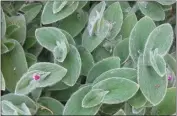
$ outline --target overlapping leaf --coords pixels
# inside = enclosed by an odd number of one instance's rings
[[[99,76],[106,71],[111,70],[109,69],[119,68],[120,66],[120,58],[118,57],[111,57],[107,58],[98,62],[92,67],[88,73],[87,79],[87,83],[91,83]]]

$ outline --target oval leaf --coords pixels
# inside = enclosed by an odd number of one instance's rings
[[[92,86],[84,86],[74,93],[72,95],[68,101],[67,102],[64,108],[63,115],[96,115],[96,114],[98,111],[100,107],[100,105],[94,107],[88,108],[83,108],[82,106],[82,102],[81,102],[86,94],[90,91],[91,87]]]
[[[62,80],[65,84],[69,86],[73,86],[75,84],[79,77],[81,70],[81,64],[82,66],[81,61],[80,55],[76,47],[72,45],[70,45],[70,50],[66,58],[63,63],[59,63],[68,70],[66,74]]]
[[[129,79],[133,81],[136,81],[137,79],[137,74],[136,69],[130,68],[114,68],[116,69],[111,69],[103,73],[94,80],[93,84],[95,84],[103,80],[113,77],[119,77]]]
[[[109,25],[109,23],[103,19],[104,20],[101,20],[103,16],[103,13],[105,9],[106,5],[104,1],[102,2],[101,2],[95,6],[94,7],[90,13],[89,17],[88,24],[87,28],[85,30],[82,35],[82,46],[86,48],[89,52],[91,52],[104,40],[107,35],[106,31],[107,33],[109,29],[108,27],[104,27]],[[98,27],[102,27],[101,29],[104,29],[102,30],[101,31],[102,33],[103,34],[98,34],[101,36],[97,36],[95,32],[97,30],[98,30],[98,33],[99,31],[100,33],[100,29],[97,29]],[[101,22],[99,23],[98,23],[99,25],[102,21],[102,24],[98,26],[97,26],[97,22]],[[107,31],[104,30],[105,28]]]
[[[15,40],[8,40],[14,43],[14,49],[9,52],[2,55],[1,56],[1,67],[2,73],[4,77],[6,83],[6,87],[10,92],[14,92],[15,88],[17,82],[21,77],[27,70],[28,69],[27,62],[25,56],[25,54],[21,45]]]
[[[142,54],[139,58],[138,63],[138,82],[140,86],[141,91],[145,97],[150,103],[154,105],[154,106],[158,104],[163,100],[166,93],[168,81],[167,82],[167,78],[165,74],[164,78],[160,77],[155,71],[153,68],[148,66],[143,63],[143,58]]]
[[[147,17],[144,17],[140,19],[135,25],[130,34],[129,43],[129,50],[131,58],[132,58],[135,63],[136,64],[138,60],[139,55],[144,52],[144,47],[146,42],[149,35],[153,30],[156,27],[155,24],[151,18]],[[142,31],[143,29],[143,33]]]
[[[159,4],[155,2],[150,1],[152,2],[143,1],[145,2],[137,2],[141,12],[145,15],[150,17],[155,21],[161,21],[165,19],[165,13],[163,9],[160,4]]]
[[[120,58],[118,57],[110,57],[105,59],[104,59],[98,62],[92,67],[88,73],[87,79],[86,81],[87,83],[91,83],[99,76],[106,71],[111,70],[109,69],[119,68],[120,66]]]
[[[9,101],[15,105],[17,106],[23,104],[21,103],[25,103],[28,108],[29,108],[31,113],[34,115],[36,113],[37,107],[34,101],[27,96],[21,95],[16,95],[12,93],[4,95],[3,95],[1,99],[1,100],[5,100]],[[12,115],[11,113],[10,115]]]
[[[121,64],[125,62],[128,58],[129,54],[129,38],[127,38],[123,40],[116,44],[116,45],[113,51],[113,55],[119,57],[121,61]]]
[[[42,5],[38,3],[32,3],[24,5],[23,5],[20,10],[21,11],[23,12],[25,17],[26,21],[27,24],[31,22],[37,15],[40,11],[42,7]]]
[[[105,91],[101,89],[94,89],[96,90],[92,90],[86,94],[82,101],[82,107],[86,108],[90,108],[98,105],[102,103],[101,102],[104,100],[105,95],[110,91]]]
[[[88,16],[87,12],[83,11],[84,10],[80,10],[73,13],[73,14],[59,22],[59,28],[66,30],[69,34],[71,34],[72,37],[74,37],[78,35],[82,30],[85,26],[87,22],[88,18]],[[70,27],[74,27],[74,29],[72,28]]]
[[[109,78],[101,81],[96,84],[92,87],[93,91],[95,89],[101,89],[105,91],[109,91],[104,98],[104,101],[103,99],[102,103],[111,104],[116,104],[121,103],[128,100],[129,99],[135,95],[139,88],[139,85],[132,81],[124,78],[116,77],[111,77],[113,78]],[[126,95],[125,93],[126,90]]]
[[[123,21],[122,27],[120,33],[121,36],[122,34],[122,38],[128,38],[130,35],[131,31],[137,22],[137,18],[135,14],[136,13],[129,13],[125,18]]]
[[[82,63],[82,67],[81,74],[85,76],[87,76],[87,75],[89,71],[92,67],[94,64],[94,62],[92,54],[83,47],[81,45],[80,47],[79,45],[78,50],[80,54]]]
[[[120,2],[116,2],[112,4],[105,10],[104,15],[105,20],[106,20],[110,23],[111,23],[112,26],[110,30],[109,34],[107,38],[110,39],[111,39],[115,38],[117,34],[118,34],[121,29],[121,28],[123,21],[123,15],[121,7],[119,3]]]
[[[60,29],[53,27],[44,27],[36,29],[35,34],[36,38],[40,45],[53,52],[54,49],[57,45],[57,41],[61,43],[61,42],[65,42],[65,43],[68,47],[68,42],[65,36]]]
[[[165,56],[168,52],[172,44],[174,36],[173,38],[174,33],[173,35],[173,30],[170,24],[166,23],[167,24],[163,24],[157,27],[152,31],[148,37],[147,41],[145,45],[143,57],[143,59],[145,63],[145,64],[149,65],[150,63],[150,51],[153,50],[158,49],[158,53],[155,53],[161,55],[161,56]]]
[[[52,73],[47,77],[49,78],[47,78],[43,81],[41,83],[40,87],[44,87],[53,85],[59,81],[66,75],[68,70],[61,66],[53,63],[43,62],[39,62],[41,63],[37,63],[31,66],[28,70],[29,71],[39,70],[41,71],[48,72]]]
[[[45,5],[43,10],[42,13],[41,18],[41,22],[44,24],[48,24],[53,23],[57,21],[61,20],[67,17],[73,13],[77,8],[78,4],[79,4],[78,1],[77,1],[72,4],[67,6],[66,8],[55,14],[53,12],[53,8],[52,10],[53,6],[53,1],[48,1]]]
[[[151,65],[157,73],[159,75],[162,77],[165,75],[166,71],[166,64],[164,58],[160,55],[158,54],[158,50],[156,49],[155,49],[153,54],[151,50],[150,53],[150,61]]]

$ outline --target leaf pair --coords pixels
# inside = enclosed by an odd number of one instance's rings
[[[21,95],[17,95],[10,93],[11,94],[7,94],[3,96],[2,97],[2,113],[5,115],[13,115],[11,114],[18,115],[32,115],[36,113],[37,109],[37,107],[34,101],[27,96]]]
[[[63,32],[59,29],[54,27],[44,27],[36,29],[35,34],[37,41],[44,47],[52,52],[53,52],[54,58],[59,62],[63,62],[65,59],[69,50],[69,44],[66,37]]]
[[[10,114],[17,115],[31,115],[29,108],[27,107],[25,103],[23,103],[19,106],[15,106],[14,104],[9,101],[5,100],[4,100],[0,103],[2,103],[2,114],[5,115],[12,115]]]
[[[119,2],[118,2],[111,4],[105,11],[106,6],[105,2],[101,2],[95,6],[92,10],[89,16],[88,25],[84,32],[82,36],[82,45],[90,52],[91,52],[107,37],[108,39],[112,39],[116,37],[116,36],[119,32],[122,25],[123,20],[123,16],[121,8]],[[113,12],[114,10],[114,14]]]
[[[64,9],[64,5],[66,1],[61,2],[64,4],[59,4],[57,3],[60,1],[48,1],[45,5],[43,11],[42,10],[41,22],[44,24],[48,24],[53,23],[57,21],[61,20],[69,16],[70,15],[77,9],[79,2],[77,1],[69,5],[65,8]],[[54,11],[55,13],[52,12]],[[59,5],[59,7],[57,6]]]
[[[73,114],[92,115],[96,114],[98,111],[98,110],[102,103],[110,104],[114,104],[121,103],[127,100],[133,96],[137,91],[139,89],[138,85],[134,82],[127,79],[122,78],[118,77],[112,77],[101,81],[97,83],[91,87],[90,85],[82,87],[82,88],[77,91],[71,96],[66,105],[64,109],[64,114],[68,114],[66,115]],[[80,102],[78,101],[82,100],[82,102]],[[73,107],[71,106],[75,105],[75,107]],[[125,90],[126,92],[126,93],[124,92]]]
[[[56,64],[50,63],[40,62],[42,63],[37,63],[31,66],[28,70],[29,71],[25,73],[18,82],[16,86],[15,93],[18,94],[27,94],[31,92],[37,88],[41,88],[54,85],[55,84],[61,80],[66,74],[67,73],[67,69],[63,68],[63,67]],[[37,76],[38,76],[38,78],[34,77]]]

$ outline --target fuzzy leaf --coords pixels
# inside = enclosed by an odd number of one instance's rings
[[[130,35],[131,31],[137,22],[137,18],[135,14],[136,13],[129,13],[125,18],[123,21],[122,27],[120,33],[122,36],[122,38],[128,38]]]
[[[66,8],[55,14],[53,12],[53,1],[48,1],[45,5],[43,10],[42,13],[41,18],[41,22],[44,24],[48,24],[53,23],[57,21],[61,20],[67,17],[73,13],[77,8],[78,4],[79,4],[78,1],[74,2],[72,5],[68,5]]]
[[[158,49],[155,49],[153,54],[152,50],[151,52],[150,50],[150,62],[152,67],[153,67],[157,74],[161,76],[162,77],[165,75],[166,71],[166,64],[164,58],[160,55],[158,55]]]
[[[123,40],[116,44],[116,45],[113,51],[113,55],[119,57],[121,61],[121,64],[125,62],[128,58],[129,54],[129,38],[127,38]]]
[[[115,115],[126,115],[124,111],[121,109],[119,111],[114,114]]]
[[[163,24],[157,27],[152,31],[148,37],[147,41],[145,45],[143,57],[143,61],[144,59],[145,64],[149,65],[150,63],[150,51],[153,50],[158,49],[158,53],[156,53],[162,56],[165,56],[169,50],[172,44],[173,40],[173,30],[170,24],[166,23],[167,24]]]
[[[60,65],[67,69],[67,73],[66,74],[62,80],[65,84],[69,86],[73,86],[76,82],[79,77],[81,70],[81,64],[82,66],[81,61],[80,55],[76,47],[72,45],[70,45],[70,50],[64,62],[59,64],[62,64]]]
[[[86,94],[90,91],[91,87],[92,86],[84,86],[74,93],[72,95],[68,101],[67,102],[64,108],[63,115],[96,115],[96,114],[98,111],[100,107],[100,105],[94,106],[96,107],[87,108],[83,108],[82,106],[82,102],[81,102]]]
[[[38,103],[40,104],[39,107],[39,108],[36,114],[39,115],[62,115],[63,110],[64,108],[63,104],[56,100],[52,98],[48,97],[41,97],[40,99],[39,97]]]
[[[17,16],[13,16],[6,18],[7,27],[6,34],[7,37],[12,38],[16,40],[21,44],[23,45],[25,41],[26,37],[26,23],[24,15],[20,14]]]
[[[56,43],[58,45],[54,48],[53,53],[55,60],[57,60],[59,62],[63,62],[65,59],[67,55],[67,46],[64,41],[59,42],[58,40]]]
[[[51,51],[53,51],[56,46],[57,46],[57,42],[62,43],[60,42],[65,42],[65,43],[68,47],[68,42],[65,35],[64,35],[60,29],[53,27],[44,27],[36,29],[35,34],[36,38],[40,45]]]
[[[37,88],[41,86],[43,80],[44,82],[45,80],[46,79],[50,76],[51,72],[47,72],[36,70],[32,70],[34,71],[30,71],[24,74],[21,78],[17,83],[15,90],[15,94],[21,94],[19,95],[23,94],[27,94],[31,92]],[[40,75],[40,77],[39,81],[33,79],[33,75],[36,74]]]
[[[24,103],[26,104],[26,105],[29,109],[32,115],[34,115],[36,113],[37,107],[34,101],[27,96],[21,95],[16,95],[12,93],[4,95],[3,95],[1,100],[4,101],[2,100],[6,100],[10,102],[16,106],[18,106]],[[11,115],[13,114],[8,114]]]
[[[95,84],[103,80],[113,77],[119,77],[129,79],[133,81],[136,81],[137,79],[137,74],[135,69],[131,68],[114,68],[116,69],[111,69],[103,73],[94,80],[93,84]]]
[[[55,0],[53,3],[53,13],[55,14],[59,12],[67,5],[67,1],[59,1]]]
[[[128,101],[128,102],[131,106],[135,108],[139,108],[143,107],[146,103],[148,101],[146,99],[140,90],[134,95],[136,96],[134,96],[129,100]]]
[[[86,81],[87,83],[91,83],[99,76],[106,71],[111,70],[109,69],[119,68],[120,66],[120,58],[118,57],[110,57],[105,59],[104,59],[98,62],[92,67],[88,73],[87,79]]]
[[[101,103],[104,99],[105,95],[110,91],[105,91],[101,89],[94,89],[96,90],[92,90],[86,94],[82,101],[82,107],[86,108],[90,108],[101,104]]]
[[[73,37],[77,36],[82,30],[85,26],[87,22],[88,18],[88,16],[87,12],[83,11],[84,10],[80,10],[75,12],[74,13],[66,18],[59,22],[59,28],[60,28],[68,32]],[[72,28],[70,27],[74,27],[74,29]]]
[[[123,21],[123,15],[121,7],[119,3],[120,2],[116,2],[112,4],[105,10],[104,15],[105,20],[107,20],[111,25],[109,34],[107,38],[110,39],[111,39],[115,38],[117,34],[118,34],[121,29],[121,28]]]
[[[155,21],[161,21],[165,19],[165,13],[163,9],[160,4],[159,4],[155,2],[150,1],[152,2],[143,1],[145,2],[137,2],[141,12],[145,15],[150,17]]]
[[[26,59],[28,66],[29,67],[37,62],[37,57],[34,55],[30,53],[25,53]]]
[[[153,67],[148,66],[143,63],[143,58],[142,54],[139,58],[138,63],[138,82],[140,86],[141,91],[145,97],[150,103],[154,105],[154,106],[158,104],[163,100],[166,93],[167,87],[167,83],[168,83],[166,75],[163,78],[159,76],[153,68]]]
[[[0,103],[2,103],[2,114],[4,115],[8,115],[8,114],[10,110],[11,114],[24,115],[31,115],[31,114],[28,108],[25,103],[22,103],[19,107],[14,105],[12,102],[5,100],[4,100]],[[19,108],[20,107],[22,108]]]
[[[20,10],[21,11],[23,12],[25,17],[26,21],[27,24],[31,22],[38,14],[40,11],[42,7],[43,6],[39,3],[32,3],[24,5],[23,5]]]
[[[144,52],[144,47],[146,42],[149,35],[153,30],[156,27],[155,24],[151,18],[147,17],[144,17],[140,19],[135,25],[130,34],[129,41],[129,49],[130,55],[133,60],[135,63],[136,64],[138,60],[139,55]],[[143,29],[143,33],[142,31]]]
[[[82,63],[82,67],[81,74],[85,76],[87,76],[88,73],[91,68],[93,67],[94,63],[93,57],[92,54],[83,47],[81,45],[80,47],[79,45],[78,50],[80,54]]]
[[[82,38],[82,46],[86,48],[89,52],[91,52],[104,40],[107,35],[109,28],[108,29],[109,23],[109,22],[103,19],[103,13],[105,9],[106,5],[104,1],[102,2],[101,2],[95,6],[94,7],[90,13],[88,22],[88,26],[87,27],[83,33]],[[97,35],[96,33],[97,31]]]
[[[52,73],[47,77],[49,78],[47,78],[43,81],[41,83],[40,87],[44,87],[53,85],[60,81],[67,73],[68,70],[61,66],[53,63],[43,62],[39,62],[41,63],[37,63],[31,66],[28,71],[40,70],[41,71],[48,72]]]
[[[157,2],[163,5],[171,5],[175,3],[177,1],[175,0],[157,0]]]
[[[152,109],[153,115],[173,115],[176,111],[176,88],[174,87],[170,88],[169,89],[168,87],[167,92],[164,99],[163,98],[162,102],[159,103],[161,104],[159,104]]]
[[[6,32],[6,22],[5,15],[2,8],[1,9],[1,39],[5,36]]]
[[[103,1],[99,3],[94,6],[91,11],[89,16],[87,29],[86,29],[89,35],[89,36],[93,36],[98,29],[96,28],[100,28],[100,25],[99,25],[101,21],[102,17],[103,19],[103,14],[106,7],[106,5],[104,1]]]
[[[25,56],[25,54],[21,45],[15,40],[7,40],[9,41],[13,43],[14,43],[14,47],[11,51],[6,53],[2,55],[1,56],[1,68],[2,66],[1,70],[4,77],[6,83],[6,87],[10,92],[14,92],[15,88],[17,82],[21,77],[27,70],[28,68]]]
[[[128,100],[129,99],[135,95],[139,88],[139,85],[132,81],[124,78],[116,77],[111,77],[113,78],[109,78],[101,81],[95,84],[92,88],[93,90],[96,89],[103,89],[105,91],[109,91],[104,98],[103,102],[101,103],[112,104],[116,104],[121,103]],[[126,94],[125,92],[126,90]]]

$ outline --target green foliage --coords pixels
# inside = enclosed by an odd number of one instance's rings
[[[176,114],[176,56],[176,43],[175,33],[176,29],[175,12],[176,9],[175,0],[137,1],[72,1],[66,0],[40,1],[2,1],[1,4],[1,62],[1,78],[0,85],[2,97],[1,103],[2,109],[1,115],[100,115],[167,115],[172,115]]]

